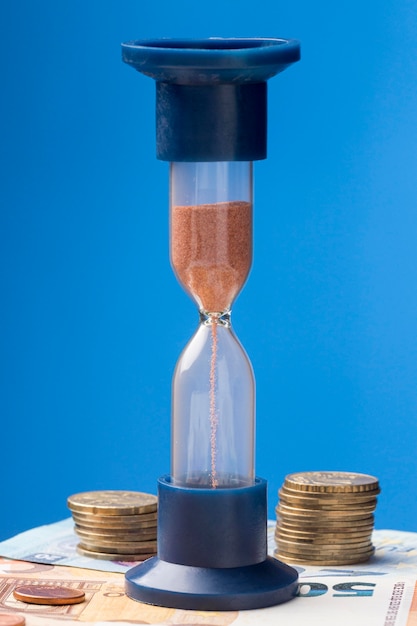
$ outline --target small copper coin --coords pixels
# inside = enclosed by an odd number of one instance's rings
[[[0,613],[0,626],[25,626],[26,622],[25,617],[21,615],[13,613]]]
[[[33,604],[62,605],[75,604],[83,602],[85,599],[85,594],[83,591],[66,587],[45,585],[26,585],[16,587],[13,594],[16,599],[24,602]]]

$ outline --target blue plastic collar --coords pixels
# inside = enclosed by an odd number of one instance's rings
[[[204,40],[184,40],[170,39],[134,41],[122,44],[122,60],[142,73],[155,79],[157,83],[156,123],[157,127],[157,157],[162,160],[173,161],[203,161],[258,160],[266,157],[266,81],[300,59],[300,44],[294,40],[262,38],[211,38]]]

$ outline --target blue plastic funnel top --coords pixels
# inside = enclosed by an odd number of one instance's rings
[[[300,46],[296,40],[261,38],[212,38],[204,40],[186,40],[168,39],[135,41],[122,44],[123,61],[142,73],[156,79],[156,145],[158,158],[167,161],[252,161],[266,158],[267,100],[266,81],[300,59]]]

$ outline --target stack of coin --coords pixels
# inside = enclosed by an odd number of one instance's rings
[[[305,472],[287,475],[279,492],[279,502],[276,508],[277,520],[275,535],[276,545],[275,556],[282,561],[293,563],[323,565],[341,565],[365,562],[373,555],[372,534],[374,526],[374,511],[380,490],[378,480],[371,475],[343,472]]]
[[[117,491],[95,491],[79,493],[69,497],[67,501],[68,507],[71,511],[75,526],[75,531],[80,539],[76,549],[81,555],[102,559],[124,561],[142,561],[156,554],[157,546],[157,497],[145,492]]]

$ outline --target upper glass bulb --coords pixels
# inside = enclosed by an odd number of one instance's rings
[[[230,310],[232,303],[243,286],[250,270],[252,259],[252,162],[204,162],[200,163],[171,163],[171,264],[179,281],[196,302],[201,312],[222,314]]]

